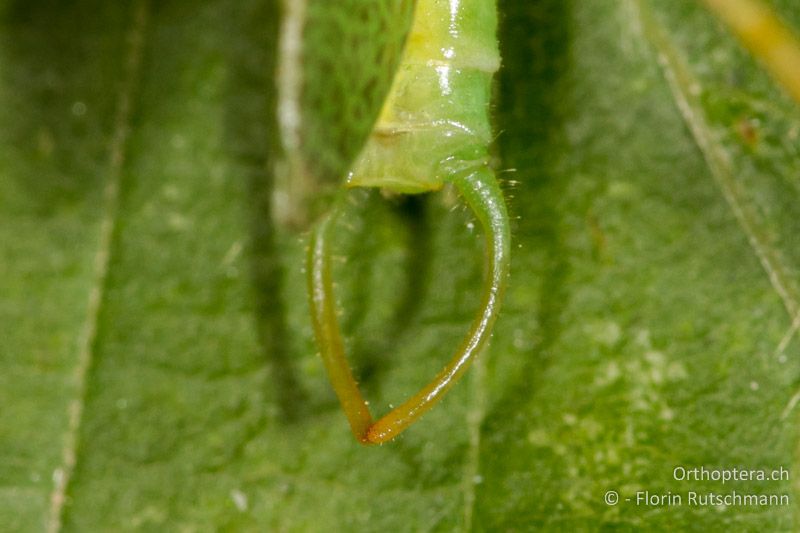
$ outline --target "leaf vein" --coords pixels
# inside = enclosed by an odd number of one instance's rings
[[[480,455],[481,425],[485,417],[487,397],[486,386],[486,367],[485,358],[488,354],[489,348],[473,362],[471,391],[472,403],[467,412],[467,422],[469,446],[466,457],[462,484],[464,496],[464,531],[471,531],[476,499],[476,482],[480,469]]]
[[[677,106],[698,147],[703,155],[707,166],[753,250],[766,272],[772,286],[782,301],[791,319],[796,319],[800,310],[800,296],[779,250],[771,245],[763,229],[761,218],[735,178],[729,154],[715,138],[705,117],[695,91],[699,84],[660,25],[648,10],[643,0],[632,0],[635,4],[644,38],[648,40],[657,52],[658,60]]]
[[[99,317],[102,305],[108,272],[110,255],[117,219],[120,185],[125,157],[125,149],[129,135],[129,125],[132,109],[132,97],[138,79],[148,15],[148,0],[139,0],[133,6],[134,14],[129,36],[128,48],[121,89],[118,97],[109,154],[109,175],[103,193],[103,213],[99,230],[98,248],[94,258],[92,287],[89,293],[85,319],[79,336],[77,361],[72,378],[76,392],[67,409],[68,423],[63,442],[61,464],[55,471],[53,476],[54,486],[50,496],[49,518],[46,529],[48,533],[55,533],[61,530],[65,503],[69,486],[77,461],[80,431],[87,390],[87,377],[92,364]]]

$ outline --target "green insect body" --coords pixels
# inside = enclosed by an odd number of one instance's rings
[[[403,193],[416,193],[439,189],[445,181],[452,177],[458,166],[467,167],[485,163],[492,132],[488,111],[493,73],[499,68],[500,59],[496,37],[496,9],[493,1],[478,0],[442,1],[420,0],[401,63],[372,134],[347,179],[348,186],[376,186]]]
[[[492,137],[489,115],[492,74],[500,67],[496,34],[496,9],[494,0],[418,0],[403,54],[387,97],[372,131],[347,176],[345,185],[379,187],[397,193],[418,193],[440,189],[445,183],[452,183],[479,220],[485,232],[488,272],[484,283],[481,304],[468,332],[452,358],[431,382],[402,404],[377,421],[373,420],[347,362],[337,316],[331,271],[330,231],[341,211],[338,203],[312,232],[308,258],[308,285],[310,306],[316,339],[330,379],[356,438],[364,444],[382,443],[392,439],[438,402],[488,342],[504,291],[509,265],[510,240],[508,218],[502,193],[488,162],[488,146]]]

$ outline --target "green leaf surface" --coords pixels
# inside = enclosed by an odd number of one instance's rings
[[[493,111],[498,134],[495,151],[515,225],[513,267],[505,305],[490,348],[440,405],[390,445],[363,447],[352,438],[314,347],[306,303],[303,260],[306,237],[272,221],[277,146],[275,71],[280,13],[278,1],[71,1],[0,1],[0,530],[5,531],[634,531],[796,531],[800,348],[797,331],[800,302],[800,108],[781,91],[717,21],[692,0],[500,1],[502,64]],[[450,192],[399,199],[359,190],[338,232],[336,274],[351,362],[376,415],[405,399],[440,368],[467,327],[480,290],[482,241],[471,216]],[[676,481],[674,468],[787,469],[789,481]],[[789,505],[691,506],[687,492],[787,494]],[[636,505],[638,491],[683,495],[683,505]],[[772,2],[789,23],[800,29],[800,10],[792,0]],[[610,489],[621,494],[617,506],[603,502]]]

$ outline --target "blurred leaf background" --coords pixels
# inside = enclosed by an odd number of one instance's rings
[[[515,253],[508,297],[490,349],[442,404],[392,444],[366,449],[352,439],[312,343],[303,282],[304,237],[273,224],[270,203],[277,138],[274,79],[279,9],[271,0],[2,1],[0,5],[0,527],[3,531],[240,530],[308,531],[597,530],[788,531],[797,529],[799,507],[642,507],[604,504],[607,489],[621,494],[732,490],[797,497],[799,349],[794,318],[800,314],[800,112],[717,22],[693,0],[500,1],[503,61],[494,108],[498,163],[514,220]],[[373,192],[357,192],[340,234],[339,289],[352,360],[376,414],[385,411],[434,374],[466,327],[479,295],[481,241],[469,215],[444,194],[388,200]],[[700,467],[788,468],[794,476],[785,482],[675,482],[674,467]],[[796,28],[800,27],[800,8],[791,0],[770,2]]]

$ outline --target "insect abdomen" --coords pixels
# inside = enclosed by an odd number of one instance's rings
[[[456,168],[481,163],[486,160],[488,146],[492,137],[488,111],[491,94],[491,80],[500,63],[496,35],[496,9],[494,0],[418,0],[414,19],[400,65],[375,127],[347,179],[348,186],[376,186],[403,193],[416,193],[439,189]]]

